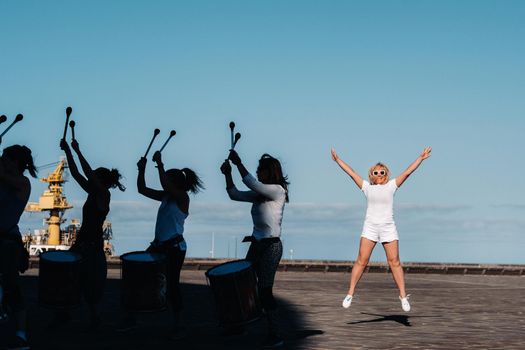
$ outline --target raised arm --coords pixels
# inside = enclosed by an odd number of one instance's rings
[[[153,200],[162,201],[163,195],[164,195],[163,191],[155,190],[150,188],[146,186],[145,175],[145,171],[147,160],[145,157],[141,157],[137,164],[138,169],[137,184],[138,192],[143,195]]]
[[[234,165],[236,165],[245,185],[253,191],[257,196],[261,196],[271,200],[276,200],[280,198],[285,190],[281,186],[273,184],[265,184],[259,181],[249,173],[243,164],[238,154],[233,150],[231,150],[229,156],[229,160],[231,160]]]
[[[402,173],[397,177],[396,178],[396,183],[397,187],[400,187],[405,181],[420,165],[423,161],[429,157],[430,157],[432,151],[431,147],[426,147],[415,161]]]
[[[252,191],[239,191],[235,186],[231,173],[232,169],[228,159],[226,159],[223,163],[220,168],[221,172],[224,174],[226,183],[226,189],[230,199],[237,201],[248,202],[255,202],[258,198],[258,194]]]
[[[104,189],[104,187],[100,180],[95,176],[93,171],[87,160],[85,158],[80,150],[78,141],[74,139],[71,143],[72,148],[76,152],[79,159],[80,164],[85,175],[88,181],[88,183],[98,189]]]
[[[331,154],[332,158],[341,168],[344,171],[351,177],[357,186],[358,186],[361,190],[363,186],[363,180],[360,175],[355,172],[350,166],[341,159],[338,156],[334,148],[331,149]]]
[[[162,164],[161,153],[157,150],[153,156],[153,161],[157,163],[157,167],[159,175],[159,179],[162,187],[165,192],[169,195],[176,200],[182,200],[186,198],[187,193],[182,189],[176,186],[171,182],[169,180],[166,174],[163,163]]]
[[[60,147],[65,152],[68,164],[69,169],[71,174],[75,180],[81,187],[84,191],[89,192],[89,188],[88,181],[79,171],[74,159],[70,148],[66,141],[63,138],[60,143]]]

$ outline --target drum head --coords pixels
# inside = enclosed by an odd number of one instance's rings
[[[40,255],[40,259],[52,262],[67,263],[75,262],[80,260],[81,259],[80,255],[74,252],[66,251],[49,251],[41,254]]]
[[[221,264],[212,268],[207,271],[207,275],[212,276],[216,276],[227,275],[241,271],[242,271],[251,267],[252,263],[246,260],[238,260]]]
[[[163,254],[158,253],[142,252],[132,252],[124,254],[119,258],[124,261],[135,262],[147,263],[148,262],[157,262],[161,261],[165,259],[165,255]]]

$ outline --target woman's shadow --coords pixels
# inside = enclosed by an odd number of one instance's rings
[[[378,318],[367,320],[363,320],[359,321],[349,322],[346,324],[353,324],[368,323],[388,321],[393,321],[401,324],[408,327],[411,327],[410,318],[420,318],[441,317],[439,316],[417,316],[395,315],[384,315],[369,313],[361,312],[361,314],[375,316],[381,316]]]

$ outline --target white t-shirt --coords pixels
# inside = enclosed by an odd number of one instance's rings
[[[258,240],[270,237],[280,237],[281,233],[281,227],[285,202],[286,202],[286,191],[281,185],[271,184],[264,184],[260,182],[249,173],[242,179],[243,183],[252,191],[239,191],[235,186],[227,190],[229,197],[233,200],[253,203],[251,211],[252,219],[254,225],[252,235]]]
[[[368,182],[363,180],[362,190],[367,199],[367,208],[365,222],[366,223],[377,225],[380,224],[390,224],[394,223],[393,210],[393,201],[394,195],[397,189],[396,180],[392,179],[387,183],[383,185],[372,185]]]
[[[161,242],[163,242],[173,238],[178,235],[182,235],[184,231],[184,224],[185,220],[189,215],[181,211],[177,205],[175,200],[170,200],[168,196],[165,196],[162,201],[158,211],[155,229],[155,239]],[[184,241],[179,244],[179,247],[183,250],[185,250],[186,244]]]

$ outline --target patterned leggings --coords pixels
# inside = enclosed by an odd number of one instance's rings
[[[246,259],[252,263],[258,279],[258,290],[262,305],[265,310],[272,310],[277,307],[272,290],[277,269],[282,256],[283,249],[281,239],[270,238],[272,239],[263,239],[259,241],[253,241],[250,246],[247,254]]]

